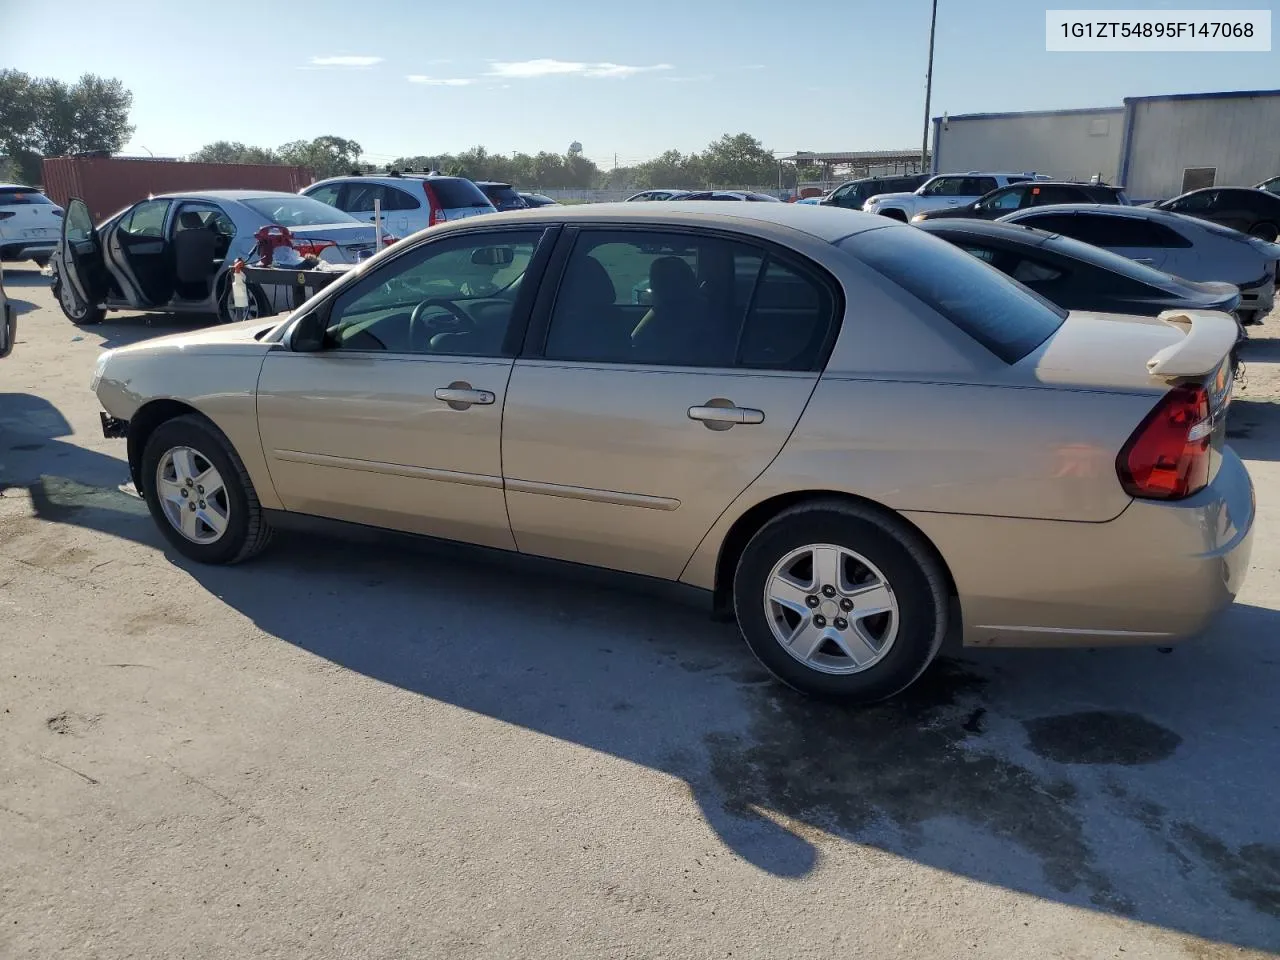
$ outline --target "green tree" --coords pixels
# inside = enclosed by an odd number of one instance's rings
[[[331,135],[324,135],[309,141],[305,140],[292,141],[280,146],[275,153],[282,163],[301,166],[309,169],[319,178],[341,175],[357,167],[363,150],[359,142]]]
[[[273,149],[254,146],[247,146],[243,143],[222,140],[206,145],[191,155],[187,159],[194,162],[219,163],[268,164],[282,163]]]
[[[0,151],[8,155],[28,182],[39,182],[41,157],[93,151],[119,152],[135,129],[128,122],[133,95],[117,80],[86,74],[72,85],[57,79],[33,77],[21,71],[0,69]]]
[[[726,134],[709,145],[700,157],[704,174],[709,185],[724,186],[756,186],[775,182],[777,177],[777,163],[772,153],[764,149],[759,140],[745,132],[734,135]]]

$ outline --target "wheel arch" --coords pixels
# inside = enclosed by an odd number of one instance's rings
[[[937,562],[946,579],[948,593],[954,602],[959,597],[954,577],[944,557],[928,536],[915,524],[898,512],[876,501],[845,492],[815,489],[794,491],[776,495],[756,503],[735,520],[722,540],[716,562],[712,598],[714,615],[721,618],[732,617],[732,587],[735,570],[748,542],[764,525],[787,509],[803,504],[824,501],[857,505],[875,512],[910,531]]]
[[[200,418],[221,434],[223,433],[209,417],[188,403],[168,398],[150,400],[142,406],[130,417],[126,443],[127,454],[131,478],[137,491],[142,494],[141,463],[146,444],[156,429],[164,423],[182,416],[194,415]]]

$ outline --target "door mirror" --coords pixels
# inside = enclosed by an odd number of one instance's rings
[[[514,259],[514,254],[511,248],[494,246],[477,248],[472,254],[471,259],[472,264],[497,267],[510,265]]]
[[[300,319],[291,332],[289,346],[293,352],[318,352],[325,349],[327,337],[327,319],[328,311],[327,306],[321,309],[312,311]]]

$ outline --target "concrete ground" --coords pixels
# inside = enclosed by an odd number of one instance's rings
[[[88,380],[98,349],[194,325],[188,319],[117,316],[79,331],[62,316],[37,272],[14,267],[5,280],[22,313],[17,351],[0,365],[0,958],[666,958],[1211,958],[1268,956],[1280,944],[1280,406],[1280,316],[1246,347],[1248,383],[1233,409],[1231,431],[1255,478],[1260,518],[1246,591],[1208,637],[1164,655],[1152,649],[976,652],[938,664],[906,698],[867,711],[841,710],[802,700],[769,683],[731,629],[654,591],[614,587],[587,576],[387,546],[283,536],[261,561],[231,569],[195,568],[166,549],[141,503],[124,492],[123,442],[102,439]]]

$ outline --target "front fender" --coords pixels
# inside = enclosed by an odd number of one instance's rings
[[[208,345],[198,348],[184,348],[180,335],[172,345],[161,346],[156,341],[111,352],[95,390],[102,406],[110,416],[131,422],[131,443],[135,427],[149,433],[156,425],[188,408],[208,418],[223,432],[242,460],[263,506],[271,510],[280,508],[263,455],[256,417],[256,394],[258,378],[269,346],[255,342]],[[163,412],[163,416],[148,416],[148,409]]]

